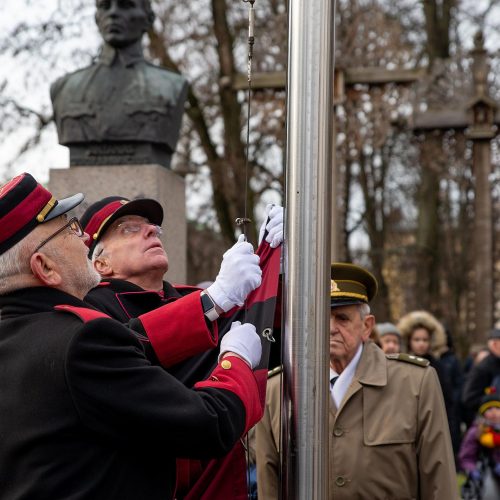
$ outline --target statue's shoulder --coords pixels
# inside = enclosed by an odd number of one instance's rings
[[[66,85],[70,85],[72,87],[77,87],[81,85],[85,79],[89,78],[89,73],[93,73],[98,65],[92,64],[61,76],[52,83],[50,87],[50,93],[52,101]]]
[[[423,368],[428,367],[430,363],[427,359],[417,356],[404,353],[397,353],[393,354],[386,354],[386,359],[391,360],[398,361],[418,366]]]
[[[172,71],[166,68],[153,64],[146,60],[144,66],[147,73],[153,78],[157,78],[164,81],[167,80],[172,84],[181,88],[187,84],[187,79],[182,75],[178,73]]]

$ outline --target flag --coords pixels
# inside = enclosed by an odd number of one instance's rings
[[[281,245],[274,249],[263,239],[256,252],[260,259],[260,266],[262,270],[262,285],[248,295],[245,305],[240,308],[234,308],[223,316],[220,321],[219,330],[221,338],[229,329],[233,321],[249,322],[254,324],[262,342],[262,356],[259,364],[254,371],[257,380],[262,407],[264,410],[268,367],[271,349],[274,339],[279,349],[279,338],[275,338],[274,325],[278,291],[280,268]],[[240,441],[224,458],[205,461],[178,460],[178,484],[180,488],[189,484],[188,492],[182,498],[186,500],[218,500],[222,499],[241,500],[248,500],[247,479],[247,466],[244,446]],[[193,484],[192,476],[198,476]]]

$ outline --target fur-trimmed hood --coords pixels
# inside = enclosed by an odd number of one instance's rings
[[[428,312],[423,310],[416,311],[413,311],[407,314],[400,319],[397,326],[402,335],[405,344],[408,344],[408,338],[415,329],[421,326],[428,330],[431,334],[431,351],[434,356],[439,357],[448,349],[447,344],[445,331],[443,325],[439,322],[435,316]]]

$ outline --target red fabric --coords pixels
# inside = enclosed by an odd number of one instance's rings
[[[24,198],[25,199],[7,214],[0,219],[0,226],[2,229],[2,241],[6,240],[14,235],[26,225],[34,219],[45,206],[52,197],[51,193],[39,184]],[[2,195],[15,187],[9,183],[7,191],[5,191],[5,185]]]
[[[223,360],[229,360],[231,363],[231,368],[225,369],[219,364],[213,371],[208,380],[196,383],[194,388],[204,388],[211,387],[219,389],[225,389],[232,392],[237,395],[245,407],[246,415],[245,433],[259,421],[263,414],[263,408],[260,403],[256,378],[246,362],[234,356],[225,356]]]
[[[218,342],[218,330],[216,322],[212,322],[213,334],[209,329],[204,316],[199,292],[194,292],[179,300],[174,301],[138,317],[142,324],[157,356],[163,367],[169,367],[192,356],[216,347]]]
[[[270,299],[275,299],[277,294],[277,286],[279,278],[280,263],[281,249],[281,245],[275,249],[271,248],[268,244],[264,242],[257,249],[256,254],[259,255],[261,262],[261,267],[263,271],[261,286],[249,294],[247,301],[247,308],[252,304],[259,302],[264,302]]]
[[[178,494],[181,498],[185,498],[186,494],[190,488],[200,477],[203,471],[203,465],[200,460],[182,459],[176,459],[176,497]]]
[[[188,500],[247,500],[248,497],[246,475],[246,461],[244,449],[239,441],[232,450],[221,459],[215,459],[208,462],[193,488],[189,492],[184,498]]]
[[[123,201],[119,200],[110,203],[94,214],[89,221],[84,230],[91,237],[84,242],[89,248],[94,242],[93,235],[97,233],[102,225],[108,217],[112,215],[117,209],[123,206]]]
[[[198,478],[193,474],[186,474],[193,471],[192,466],[180,465],[183,469],[180,479],[182,488],[186,488],[186,481],[190,481],[191,487],[184,500],[219,500],[223,499],[244,500],[248,499],[247,472],[247,465],[243,447],[240,441],[224,458],[211,460],[204,465],[203,471]],[[264,241],[255,252],[261,257],[260,265],[263,271],[262,285],[248,296],[245,306],[246,311],[258,312],[255,321],[257,330],[260,334],[264,329],[275,325],[276,315],[279,315],[278,306],[270,308],[278,293],[281,248],[273,249]],[[253,374],[253,383],[257,384],[258,390],[258,400],[253,402],[253,407],[249,409],[246,402],[249,381],[243,383],[238,387],[224,386],[217,368],[212,374],[212,378],[216,377],[219,382],[211,381],[198,383],[195,387],[209,386],[224,388],[236,393],[245,405],[247,417],[246,433],[253,425],[249,422],[260,420],[265,404],[265,396],[267,380],[270,343],[262,338],[263,353],[259,365]],[[245,312],[243,308],[235,308],[224,315],[235,320],[245,321]],[[266,317],[266,311],[271,313],[271,317]],[[237,358],[232,358],[238,362],[245,364]],[[194,465],[200,463],[194,460]]]
[[[248,499],[247,468],[244,450],[239,442],[231,452],[223,458],[209,461],[205,466],[203,472],[191,488],[184,500],[218,500],[223,499],[244,500]],[[261,257],[260,265],[263,271],[262,285],[248,296],[245,306],[246,310],[259,313],[255,318],[256,330],[260,333],[266,328],[274,326],[275,308],[263,307],[267,302],[267,305],[275,300],[278,293],[281,248],[273,249],[264,241],[255,252]],[[263,354],[259,365],[252,375],[258,388],[258,400],[250,411],[254,413],[253,417],[249,414],[249,410],[245,404],[247,414],[247,425],[246,432],[252,427],[251,420],[255,418],[255,423],[261,418],[265,404],[270,343],[262,338]],[[241,308],[235,308],[226,315],[236,320],[245,321],[245,311]],[[224,387],[235,392],[245,402],[246,392],[244,387],[252,387],[245,382],[236,391],[228,387]],[[267,317],[265,311],[271,311],[271,317]],[[211,374],[220,378],[215,371]],[[198,383],[198,387],[204,383]],[[242,388],[244,393],[239,392]]]
[[[81,319],[85,323],[96,319],[103,318],[111,318],[106,314],[101,312],[93,309],[79,307],[68,305],[56,305],[54,309],[71,313],[75,315]]]

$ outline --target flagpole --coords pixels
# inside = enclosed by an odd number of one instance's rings
[[[334,2],[330,0],[289,0],[289,41],[287,99],[287,142],[285,280],[285,326],[283,349],[282,454],[282,485],[281,498],[325,500],[328,494],[328,424],[329,402],[328,372],[329,356],[329,308],[331,233],[331,198],[333,110],[334,26]]]

